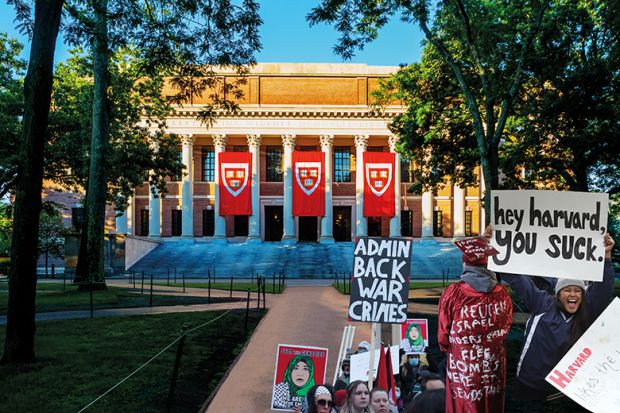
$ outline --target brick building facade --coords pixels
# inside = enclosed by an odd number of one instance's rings
[[[117,231],[140,236],[160,237],[243,237],[266,241],[290,240],[331,242],[336,241],[351,241],[357,236],[459,237],[477,235],[483,222],[480,186],[464,188],[449,186],[436,193],[408,193],[407,189],[415,179],[409,168],[409,163],[396,154],[396,217],[390,218],[362,217],[363,182],[357,177],[363,151],[393,151],[397,139],[387,128],[390,118],[404,110],[399,106],[388,107],[382,115],[371,112],[372,91],[378,88],[379,79],[397,71],[397,67],[376,67],[357,64],[258,64],[250,73],[240,105],[242,110],[239,114],[219,117],[209,129],[196,120],[196,113],[204,102],[199,100],[176,110],[167,121],[169,132],[181,135],[183,144],[180,149],[186,173],[178,181],[170,180],[165,198],[154,197],[146,184],[136,189],[127,211],[117,219]],[[215,163],[216,153],[222,151],[247,151],[252,153],[254,169],[252,176],[253,216],[219,216]],[[293,217],[291,213],[291,155],[292,151],[323,151],[326,155],[326,217]]]

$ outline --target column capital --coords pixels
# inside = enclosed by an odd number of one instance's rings
[[[227,142],[227,136],[224,134],[213,134],[212,137],[213,142],[214,146],[225,147]]]
[[[396,146],[399,141],[399,137],[396,135],[389,135],[388,139],[388,143],[390,151],[391,152],[396,152]]]
[[[320,143],[322,150],[326,151],[332,148],[334,139],[334,135],[332,134],[322,134],[324,135],[320,135]]]
[[[292,134],[284,134],[281,136],[283,145],[285,148],[288,147],[292,149],[294,148],[296,141],[296,135]]]
[[[193,146],[195,142],[195,138],[194,135],[188,134],[190,135],[178,135],[180,139],[183,146]]]
[[[356,148],[360,149],[365,150],[367,147],[369,136],[370,135],[355,135],[354,138]]]
[[[261,135],[259,134],[247,134],[246,136],[248,144],[248,147],[260,147],[261,143]]]

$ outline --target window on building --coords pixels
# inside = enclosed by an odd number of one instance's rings
[[[140,210],[140,234],[138,235],[144,236],[148,236],[149,234],[149,210],[145,209],[141,209],[143,210]]]
[[[180,210],[172,210],[171,213],[171,226],[172,236],[181,236],[182,232],[182,211]]]
[[[334,148],[334,182],[351,182],[350,161],[350,148],[347,146],[339,146]]]
[[[214,210],[212,209],[210,210],[203,210],[203,222],[202,226],[203,236],[213,236],[214,234]]]
[[[412,236],[412,211],[410,210],[401,210],[401,236]]]
[[[406,183],[410,183],[414,182],[413,179],[413,171],[412,169],[413,165],[411,161],[407,158],[403,157],[401,157],[401,182]]]
[[[267,146],[266,153],[266,182],[282,182],[283,157],[282,156],[283,150],[281,146]]]
[[[443,237],[443,232],[442,211],[438,209],[438,210],[433,211],[433,236],[438,237]]]
[[[213,146],[203,146],[202,151],[202,169],[203,173],[202,176],[202,180],[206,182],[215,182],[215,177],[214,173],[215,171],[215,154]]]
[[[381,217],[367,217],[367,226],[368,236],[375,237],[380,237],[381,235]]]
[[[472,236],[473,220],[473,211],[469,210],[465,210],[465,236],[470,237]]]

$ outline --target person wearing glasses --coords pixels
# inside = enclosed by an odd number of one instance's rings
[[[335,390],[331,385],[327,384],[315,385],[308,390],[306,397],[302,406],[295,406],[293,410],[296,413],[336,413],[335,404]]]

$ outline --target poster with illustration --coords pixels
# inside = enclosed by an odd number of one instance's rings
[[[327,363],[328,349],[324,348],[279,344],[276,359],[276,363],[274,375],[274,384],[272,396],[271,409],[276,410],[292,411],[295,406],[301,406],[307,392],[313,385],[324,383]]]
[[[423,354],[425,348],[429,346],[428,331],[428,319],[408,319],[403,323],[401,325],[401,339],[400,348],[404,350],[408,354]]]

